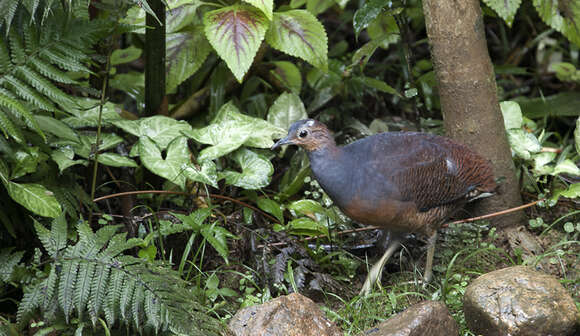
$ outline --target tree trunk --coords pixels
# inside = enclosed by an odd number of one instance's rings
[[[165,92],[166,85],[165,72],[166,33],[165,16],[165,8],[161,0],[149,0],[150,7],[155,13],[159,21],[153,16],[149,14],[146,15],[146,23],[147,27],[153,27],[146,29],[145,44],[145,115],[148,116],[159,114],[167,115],[167,102]]]
[[[502,179],[497,195],[480,202],[479,210],[486,213],[521,205],[521,196],[502,116],[497,97],[495,77],[487,47],[481,10],[479,4],[479,0],[423,0],[426,25],[434,68],[437,78],[445,128],[448,135],[478,152],[492,163],[496,177]],[[520,211],[505,216],[497,217],[493,220],[494,226],[505,227],[520,224],[525,215]]]

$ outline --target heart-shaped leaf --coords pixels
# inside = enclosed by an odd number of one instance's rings
[[[234,151],[243,145],[261,148],[270,148],[273,144],[272,138],[284,136],[286,132],[284,129],[277,127],[262,119],[247,116],[240,113],[232,102],[223,105],[210,125],[204,128],[191,130],[183,133],[201,143],[212,145],[212,146],[202,150],[198,159],[200,161],[211,160],[225,155]]]
[[[185,176],[183,172],[190,162],[186,137],[179,137],[169,144],[165,159],[163,159],[161,151],[154,141],[146,137],[142,137],[139,141],[139,154],[141,161],[145,167],[155,174],[160,176],[178,185],[183,188],[185,187]]]
[[[236,171],[226,170],[220,174],[220,178],[226,178],[226,183],[246,189],[258,189],[267,186],[270,181],[270,177],[273,172],[273,167],[270,161],[265,157],[245,148],[241,148],[232,155],[232,157],[242,169],[241,173]]]
[[[516,13],[521,4],[521,0],[512,0],[508,1],[502,0],[483,0],[484,3],[495,11],[506,23],[511,28]]]
[[[132,134],[140,138],[144,137],[148,137],[156,143],[162,149],[164,149],[175,139],[183,136],[182,132],[191,130],[191,126],[186,121],[180,121],[164,116],[154,116],[152,117],[144,118],[137,120],[121,120],[113,122],[114,125],[122,129],[128,133]]]
[[[327,36],[322,24],[310,12],[303,10],[291,10],[280,13],[274,13],[274,17],[271,25],[266,35],[266,41],[274,48],[291,55],[303,59],[318,68],[326,70],[328,66],[328,56]]]
[[[238,81],[241,82],[244,76],[249,69],[256,54],[261,44],[268,26],[268,20],[263,12],[252,6],[244,4],[236,4],[226,7],[205,13],[204,18],[205,33],[207,38],[220,57],[224,60]]]
[[[208,184],[216,188],[217,188],[217,171],[216,166],[214,162],[209,160],[201,162],[201,166],[202,167],[198,168],[190,164],[182,171],[189,180],[203,183]]]

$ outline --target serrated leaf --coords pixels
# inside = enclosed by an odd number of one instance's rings
[[[205,33],[207,38],[220,57],[224,60],[238,81],[241,82],[244,76],[249,69],[264,37],[268,24],[268,19],[261,11],[252,6],[243,4],[236,4],[226,7],[205,13],[204,18]]]
[[[171,92],[180,84],[191,76],[200,68],[211,51],[211,47],[208,41],[202,32],[204,26],[197,25],[190,29],[179,33],[167,34],[166,39],[166,78],[167,82],[166,86],[167,92]]]
[[[34,213],[42,216],[55,218],[59,216],[62,211],[61,207],[53,193],[40,184],[21,184],[9,181],[5,186],[11,198],[15,201]]]
[[[308,62],[315,67],[325,70],[328,68],[328,42],[326,33],[321,23],[310,12],[303,10],[292,10],[279,13],[274,13],[274,17],[266,36],[266,41],[274,48],[293,56],[298,57]]]
[[[274,1],[272,0],[242,0],[247,3],[248,3],[261,10],[269,20],[272,20],[273,15],[273,11]]]
[[[517,102],[513,101],[505,101],[500,103],[500,106],[504,121],[505,127],[507,130],[512,129],[520,129],[523,124],[523,117],[522,112],[520,106]]]
[[[578,18],[580,18],[580,4],[578,1],[562,0],[533,0],[533,4],[542,20],[548,25],[564,35],[569,40],[578,46],[580,46],[580,22],[578,22]]]
[[[141,161],[145,167],[155,174],[160,176],[174,183],[182,188],[185,188],[185,176],[182,171],[190,164],[189,151],[186,137],[181,137],[177,138],[169,144],[165,158],[164,160],[160,148],[152,140],[147,137],[141,137],[139,141],[139,154]]]
[[[275,65],[275,69],[271,70],[270,74],[284,86],[293,93],[298,95],[300,93],[302,86],[302,79],[300,71],[297,66],[290,62],[286,61],[278,61],[274,62],[271,62]]]
[[[237,186],[246,189],[258,189],[267,186],[270,182],[270,178],[273,172],[273,167],[270,161],[265,157],[245,148],[243,148],[236,151],[232,156],[241,168],[242,172],[227,170],[220,174],[220,178],[225,178],[228,184]]]
[[[201,162],[223,156],[234,151],[243,145],[261,148],[270,148],[274,143],[272,139],[286,135],[286,130],[275,126],[262,119],[247,116],[240,113],[233,103],[230,102],[223,105],[218,112],[211,125],[200,129],[196,129],[189,131],[183,133],[201,143],[213,145],[201,151],[197,161]]]
[[[288,129],[296,121],[308,118],[305,108],[301,100],[297,95],[289,93],[283,93],[275,101],[268,112],[267,121],[274,125],[283,129]]]
[[[498,15],[500,17],[504,20],[509,27],[511,27],[516,13],[521,4],[521,0],[483,0],[484,3],[495,11]]]

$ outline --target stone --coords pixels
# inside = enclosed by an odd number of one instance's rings
[[[459,331],[458,326],[445,305],[439,301],[424,301],[410,307],[406,310],[396,315],[381,323],[376,327],[366,331],[360,336],[449,336],[458,335]]]
[[[554,277],[523,266],[515,266],[487,273],[474,280],[467,288],[463,300],[465,318],[468,326],[474,333],[488,336],[503,335],[515,336],[532,335],[546,335],[557,336],[572,335],[578,320],[578,311],[571,296]]]
[[[260,305],[243,308],[236,313],[229,323],[229,327],[235,336],[337,336],[342,336],[341,330],[332,322],[326,318],[316,303],[301,294],[295,293],[286,296],[282,296]]]

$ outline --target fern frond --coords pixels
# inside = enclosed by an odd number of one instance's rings
[[[136,279],[129,277],[125,277],[121,294],[121,296],[119,299],[119,303],[120,313],[124,320],[126,321],[130,319],[131,310],[130,309],[130,304],[133,297],[134,290],[136,285]]]
[[[137,286],[134,291],[132,301],[131,312],[133,317],[133,321],[136,329],[139,330],[143,324],[141,320],[142,320],[144,315],[143,308],[145,297],[145,292],[143,286]]]
[[[65,319],[67,323],[74,307],[74,296],[77,277],[76,277],[79,266],[79,262],[78,259],[70,259],[79,253],[81,245],[77,243],[74,247],[66,249],[68,250],[66,254],[67,259],[64,260],[62,268],[62,272],[59,283],[58,299],[60,307],[61,307],[65,315]]]
[[[109,277],[111,268],[109,265],[99,264],[96,268],[91,284],[91,294],[89,297],[89,312],[93,325],[96,325],[97,318],[103,309],[105,302],[107,291],[107,287],[109,284]]]
[[[126,275],[117,267],[111,268],[111,273],[109,285],[109,289],[107,294],[105,306],[104,307],[105,317],[109,325],[113,325],[116,320],[119,309],[119,299],[121,295]]]
[[[145,293],[144,311],[147,319],[148,326],[149,325],[155,330],[156,334],[161,326],[162,317],[161,316],[161,308],[156,297],[150,290]]]
[[[39,308],[45,294],[44,289],[46,286],[46,279],[42,281],[40,281],[33,286],[25,289],[23,297],[19,305],[17,313],[17,319],[18,323],[22,323],[27,320],[28,316],[38,308]]]
[[[17,128],[8,115],[4,110],[5,109],[0,108],[0,130],[4,133],[4,137],[7,138],[12,137],[17,143],[24,143],[24,138],[19,128]],[[0,106],[1,104],[1,100],[4,97],[0,96]]]
[[[1,12],[3,16],[2,18],[4,22],[3,23],[6,27],[6,29],[7,33],[10,29],[11,24],[13,19],[15,15],[19,4],[18,0],[14,1],[0,1],[0,14]]]
[[[77,82],[73,80],[60,70],[48,62],[40,58],[31,58],[30,62],[37,71],[44,76],[51,80],[65,84],[76,84]],[[1,58],[0,63],[1,65]]]
[[[82,318],[83,312],[86,310],[90,292],[91,290],[91,284],[94,276],[95,268],[96,264],[92,262],[80,262],[79,267],[76,283],[74,297],[74,303],[77,309],[77,313],[80,318]]]
[[[23,43],[18,34],[12,29],[9,35],[10,50],[11,54],[10,53],[12,63],[17,64],[24,64],[26,61],[26,54]]]
[[[25,252],[20,251],[12,253],[13,248],[5,248],[0,250],[0,286],[4,282],[8,282],[11,278],[15,267],[20,261]]]
[[[61,68],[69,71],[90,72],[90,70],[79,62],[73,59],[67,57],[58,51],[51,49],[44,49],[38,54],[46,60],[57,65]]]
[[[45,283],[45,293],[44,297],[42,301],[41,308],[48,311],[53,304],[55,299],[55,295],[57,288],[57,282],[58,276],[56,271],[56,267],[53,267],[50,272],[48,277]]]
[[[41,109],[49,111],[56,111],[55,107],[51,102],[41,95],[35,90],[31,88],[27,85],[17,78],[11,75],[4,76],[4,80],[13,88],[15,93],[20,97],[25,100],[29,102],[33,105]]]
[[[20,66],[17,72],[27,83],[38,91],[48,97],[53,101],[58,103],[62,106],[66,107],[70,107],[74,103],[72,99],[53,84],[38,73],[33,70],[27,66]]]

